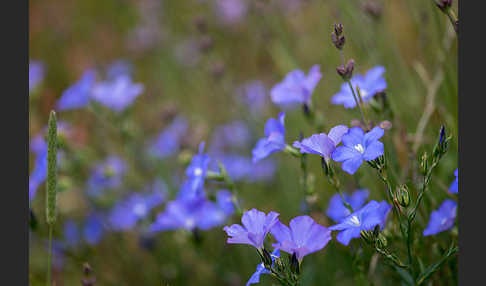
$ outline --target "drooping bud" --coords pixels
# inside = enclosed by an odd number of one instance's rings
[[[47,156],[47,169],[46,192],[46,220],[49,225],[53,225],[56,219],[57,187],[57,146],[58,148],[57,139],[57,124],[55,112],[51,111],[48,123],[48,132],[47,143],[48,147]]]
[[[354,60],[352,59],[350,59],[346,65],[341,65],[336,68],[337,73],[342,77],[345,81],[351,78],[353,73],[354,67]]]
[[[400,185],[398,188],[396,196],[397,198],[398,203],[403,207],[408,207],[410,204],[410,198],[408,188],[406,185]]]
[[[299,262],[297,258],[295,253],[293,253],[291,259],[290,267],[292,272],[298,275],[300,274],[300,267]]]
[[[438,8],[445,13],[451,6],[452,4],[452,0],[439,0],[435,2],[435,3]]]

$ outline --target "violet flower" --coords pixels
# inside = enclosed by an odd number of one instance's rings
[[[115,189],[120,187],[122,183],[122,179],[127,169],[126,163],[120,158],[116,156],[109,156],[102,162],[96,165],[87,183],[87,193],[89,196],[96,197],[102,195],[102,191],[108,189]]]
[[[271,246],[281,249],[291,255],[295,254],[299,262],[301,262],[304,256],[323,249],[331,239],[331,231],[327,228],[318,224],[309,216],[299,216],[292,219],[289,224],[290,228],[279,222],[278,222],[272,227],[270,231],[277,241],[278,242]]]
[[[322,133],[318,134],[315,134],[308,138],[303,139],[301,142],[295,141],[293,144],[294,147],[299,148],[301,153],[306,153],[315,154],[319,155],[327,160],[329,160],[336,147],[341,141],[342,136],[348,132],[348,127],[344,125],[339,125],[332,128],[329,132],[329,134]]]
[[[375,127],[370,131],[365,134],[363,130],[359,127],[352,127],[347,133],[342,136],[342,141],[343,145],[337,147],[332,154],[332,159],[338,162],[343,162],[342,169],[351,175],[354,174],[364,161],[371,161],[384,154],[384,147],[382,142],[378,141],[384,134],[384,130],[379,127]]]
[[[429,223],[427,227],[423,232],[424,237],[425,236],[433,235],[450,229],[454,226],[454,222],[457,214],[457,204],[455,201],[447,199],[441,204],[439,208],[431,213]]]
[[[336,194],[331,197],[328,208],[326,213],[328,217],[329,217],[333,220],[338,223],[351,214],[348,208],[346,208],[344,204],[340,195],[336,193]],[[353,210],[358,210],[363,206],[367,199],[369,195],[369,191],[366,189],[359,189],[350,195],[346,193],[343,193],[344,200],[351,206]]]
[[[57,109],[61,111],[80,108],[85,106],[89,103],[93,86],[94,86],[96,78],[96,72],[93,70],[87,70],[82,76],[80,80],[71,86],[66,90],[62,94],[61,98],[57,101]]]
[[[44,65],[41,61],[31,60],[33,61],[29,61],[29,92],[31,92],[36,89],[39,84],[41,83],[44,78],[45,70]]]
[[[282,108],[290,108],[295,107],[300,104],[305,104],[310,105],[312,93],[320,80],[322,76],[319,65],[313,65],[311,68],[307,76],[302,70],[297,69],[287,74],[283,80],[283,81],[275,85],[270,92],[272,101]]]
[[[452,183],[449,188],[449,192],[458,194],[458,168],[454,171],[455,179]]]
[[[133,103],[136,98],[144,91],[144,86],[139,83],[132,83],[132,80],[130,76],[123,74],[111,80],[98,83],[93,87],[92,98],[97,101],[101,104],[117,112],[120,112],[124,110]]]
[[[199,146],[199,153],[193,156],[190,165],[186,169],[186,174],[187,178],[185,182],[184,182],[178,195],[178,198],[190,199],[201,196],[204,183],[209,164],[211,160],[209,156],[204,153],[205,142],[201,142]]]
[[[246,244],[251,245],[263,252],[263,242],[266,236],[274,225],[278,222],[278,218],[279,214],[275,212],[270,212],[266,215],[265,213],[255,209],[252,209],[244,212],[241,219],[242,225],[238,224],[234,224],[230,226],[225,226],[223,229],[228,235],[227,243],[232,244]]]
[[[360,232],[363,230],[373,230],[376,225],[380,225],[383,230],[386,220],[386,218],[391,208],[389,204],[384,201],[379,203],[376,201],[372,200],[363,207],[346,217],[338,224],[329,227],[330,230],[335,231],[340,231],[336,237],[338,241],[344,245],[348,245],[351,239],[360,237]]]
[[[160,133],[156,139],[151,142],[148,150],[149,154],[157,158],[162,159],[170,156],[174,154],[179,151],[182,138],[185,135],[188,128],[188,123],[186,119],[182,116],[178,116]]]
[[[255,147],[252,151],[253,158],[253,162],[255,163],[264,158],[276,152],[284,150],[286,146],[285,139],[285,129],[284,124],[285,112],[280,112],[277,119],[271,118],[266,122],[264,130],[265,137],[258,140]]]

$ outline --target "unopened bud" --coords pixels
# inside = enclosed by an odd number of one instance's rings
[[[345,42],[345,38],[343,34],[343,25],[339,23],[335,23],[334,26],[334,30],[331,34],[331,39],[336,48],[340,50],[344,47]]]
[[[424,152],[421,158],[420,165],[420,171],[422,175],[426,175],[428,171],[428,159],[427,152]]]
[[[396,196],[398,203],[403,207],[408,207],[410,204],[410,198],[408,188],[406,185],[402,185],[398,188]]]
[[[379,233],[375,242],[379,248],[383,249],[384,248],[387,246],[387,240],[385,236],[381,233]]]
[[[390,122],[391,121],[385,120],[379,123],[379,127],[385,130],[390,130],[392,127],[392,123]]]
[[[353,73],[354,67],[354,60],[352,59],[350,59],[346,65],[341,65],[336,68],[337,73],[344,79],[342,80],[347,80],[351,78]]]
[[[435,2],[436,6],[440,9],[441,9],[441,11],[445,12],[450,8],[452,4],[452,0],[439,0]]]

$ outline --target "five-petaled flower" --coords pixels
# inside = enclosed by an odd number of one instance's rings
[[[273,87],[270,92],[272,101],[276,104],[283,108],[289,108],[294,107],[299,104],[305,104],[309,105],[311,101],[311,97],[314,90],[322,76],[319,65],[313,65],[311,68],[307,76],[302,70],[299,69],[292,71],[285,76],[284,80]]]
[[[328,134],[323,133],[315,134],[308,138],[303,139],[301,142],[295,141],[293,144],[294,147],[299,148],[301,153],[306,153],[317,154],[326,159],[329,160],[336,147],[341,141],[342,136],[348,132],[348,127],[344,125],[339,125],[334,127],[330,130]]]
[[[331,231],[327,228],[318,224],[309,216],[299,216],[292,219],[289,224],[290,228],[286,226],[279,221],[272,228],[270,232],[278,242],[272,245],[292,255],[295,254],[299,262],[302,261],[303,257],[311,253],[315,252],[324,248],[331,238]]]
[[[204,141],[199,144],[199,153],[193,156],[190,165],[186,169],[186,174],[187,178],[182,185],[177,198],[192,199],[203,195],[203,188],[206,174],[209,164],[211,160],[209,156],[204,152],[205,143]]]
[[[351,175],[354,174],[364,161],[370,161],[375,159],[384,154],[384,147],[382,142],[378,141],[384,134],[384,130],[379,127],[375,127],[370,131],[365,134],[363,130],[359,127],[352,127],[342,138],[343,145],[337,147],[332,154],[332,159],[338,162],[343,162],[342,169]]]
[[[360,237],[360,232],[363,230],[372,230],[377,224],[383,229],[385,224],[387,215],[391,208],[389,204],[384,201],[379,203],[373,200],[360,209],[354,212],[345,218],[338,224],[329,227],[330,230],[335,231],[340,231],[336,237],[339,242],[345,245],[348,245],[351,239]]]
[[[252,159],[254,163],[278,151],[284,150],[286,146],[285,139],[285,130],[284,123],[285,113],[281,112],[278,116],[278,120],[274,118],[271,118],[266,122],[264,130],[265,137],[258,140],[255,147],[252,151],[253,158]]]
[[[122,74],[111,80],[98,83],[93,87],[92,98],[97,101],[101,104],[117,112],[120,112],[124,110],[133,103],[136,98],[144,91],[144,86],[139,83],[133,83],[131,77],[125,74]]]
[[[340,195],[336,193],[336,194],[331,197],[328,208],[326,213],[328,217],[329,217],[333,220],[338,223],[351,214],[350,210],[344,205],[342,199]],[[344,200],[350,205],[353,210],[357,210],[363,206],[367,199],[369,195],[369,191],[366,189],[360,189],[351,194],[343,193]]]
[[[452,228],[457,214],[457,202],[448,199],[443,202],[439,208],[431,213],[429,223],[427,227],[423,232],[424,236],[434,235],[441,232],[448,230]]]
[[[387,85],[386,81],[382,75],[385,71],[385,68],[381,66],[376,66],[368,71],[365,75],[357,75],[353,76],[350,81],[356,93],[356,87],[359,87],[360,93],[363,101],[365,102],[369,100],[376,94],[386,89]],[[339,105],[343,104],[345,108],[353,108],[357,105],[352,91],[350,88],[348,83],[343,83],[341,86],[341,90],[332,97],[331,103]]]
[[[243,225],[238,224],[234,224],[230,226],[225,226],[223,230],[228,234],[229,238],[227,239],[227,243],[234,244],[249,244],[260,250],[263,250],[263,241],[272,228],[278,221],[279,214],[275,212],[270,212],[266,215],[265,213],[255,209],[252,209],[243,213],[241,220]]]

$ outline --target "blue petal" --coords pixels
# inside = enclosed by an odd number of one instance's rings
[[[360,167],[363,162],[362,157],[360,156],[356,156],[356,157],[349,159],[343,162],[342,167],[343,170],[352,175],[353,174],[354,174],[359,167]]]
[[[375,141],[368,146],[367,146],[365,151],[363,155],[363,159],[367,161],[370,161],[375,159],[384,154],[384,144],[379,141]]]

